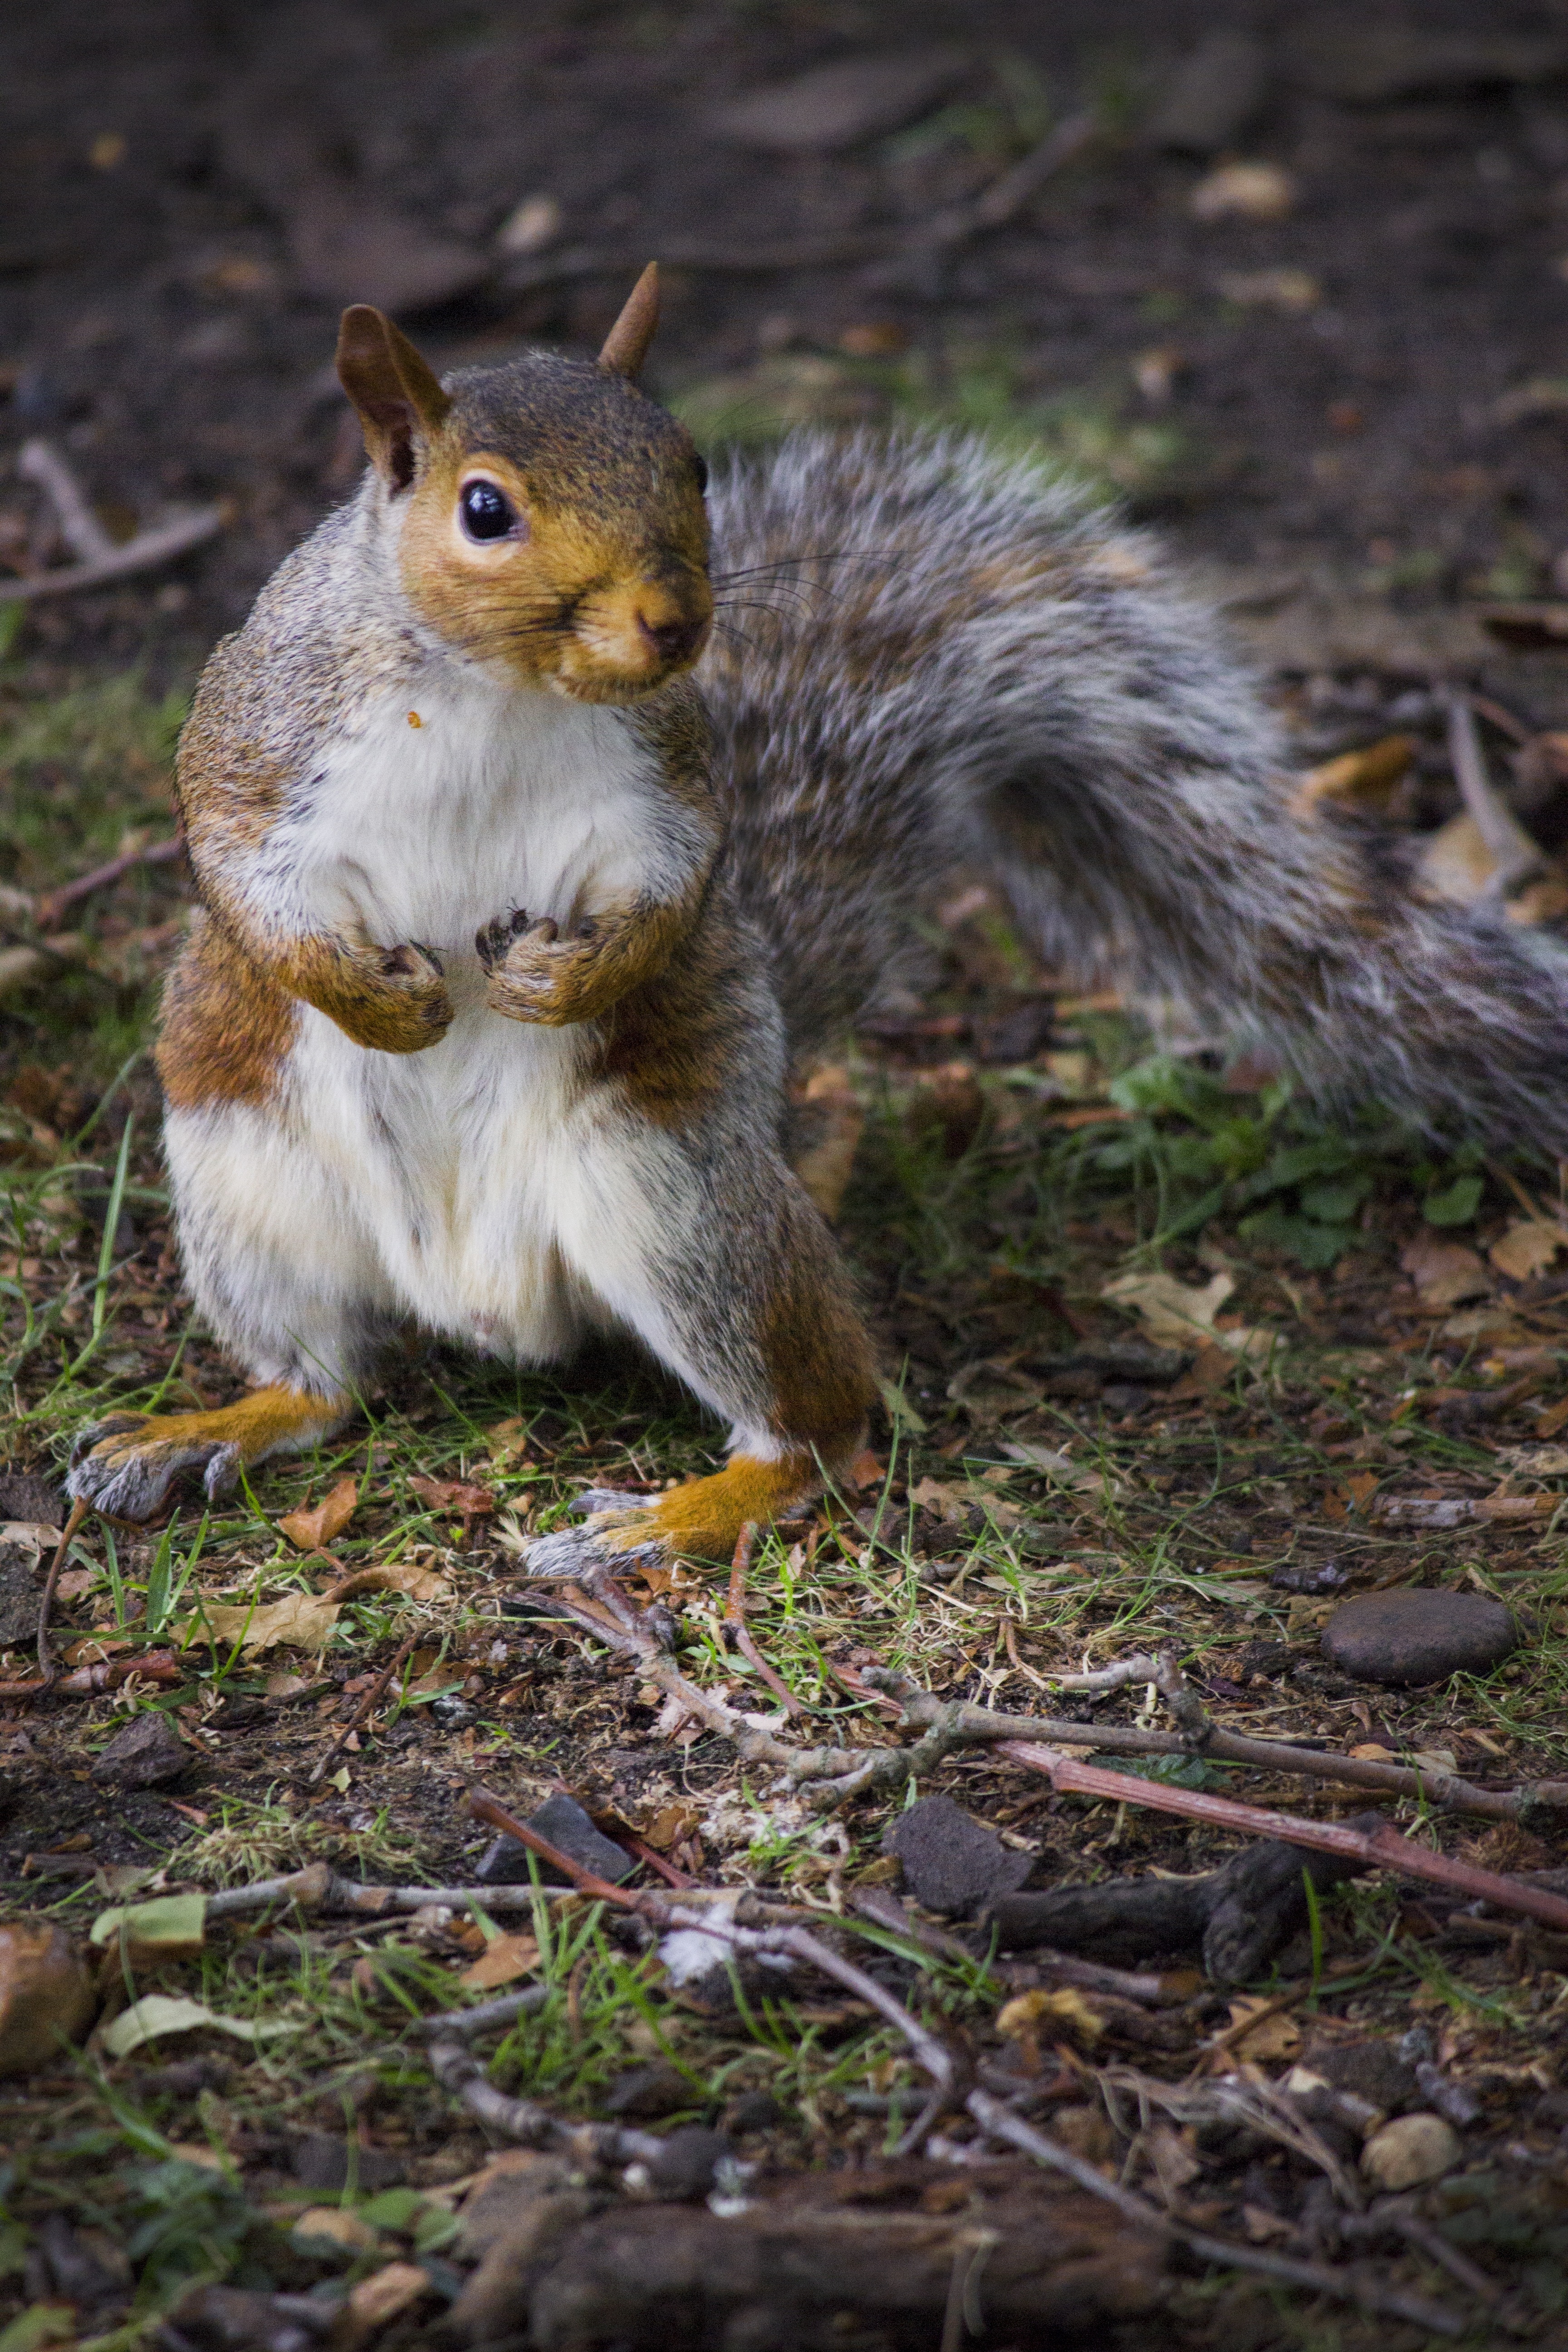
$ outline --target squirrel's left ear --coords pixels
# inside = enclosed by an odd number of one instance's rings
[[[618,373],[634,382],[641,369],[658,327],[659,308],[658,271],[657,262],[650,262],[643,271],[605,341],[595,363],[601,371]]]
[[[342,314],[336,356],[337,375],[359,415],[369,457],[395,491],[406,488],[415,472],[415,443],[431,437],[446,418],[452,403],[423,357],[390,320],[369,305],[353,305]]]

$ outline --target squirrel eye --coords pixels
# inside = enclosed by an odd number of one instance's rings
[[[463,530],[469,539],[479,542],[495,541],[511,533],[520,520],[514,505],[494,482],[480,477],[467,483],[460,493],[458,506]]]

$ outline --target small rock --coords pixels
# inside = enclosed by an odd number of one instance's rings
[[[272,2294],[255,2290],[204,2285],[189,2291],[169,2315],[169,2325],[157,2340],[195,2352],[301,2352],[321,2342],[333,2331],[337,2307],[304,2294]]]
[[[636,1864],[624,1850],[600,1832],[584,1808],[564,1793],[553,1795],[528,1819],[527,1824],[582,1867],[617,1885],[633,1873]],[[491,1842],[477,1867],[476,1877],[483,1884],[525,1884],[530,1877],[530,1851],[520,1842],[505,1832]]]
[[[1215,30],[1184,58],[1149,122],[1146,134],[1152,145],[1175,152],[1208,156],[1228,147],[1258,112],[1269,89],[1269,60],[1263,42],[1245,32]]]
[[[60,2055],[61,2037],[74,2042],[86,2032],[99,2004],[91,1978],[69,1937],[60,1927],[16,1921],[0,1927],[0,2076],[27,2074],[50,2063]]]
[[[289,2155],[295,2178],[309,2189],[340,2196],[349,2184],[351,2172],[358,2190],[368,2193],[402,2183],[405,2173],[404,2163],[393,2153],[357,2145],[352,2151],[347,2139],[325,2133],[305,2133],[294,2138]]]
[[[833,152],[899,128],[942,97],[966,71],[968,60],[961,48],[944,46],[900,55],[871,55],[827,65],[725,104],[709,114],[709,126],[725,139],[769,152]]]
[[[738,2137],[774,2130],[784,2121],[784,2111],[776,2100],[765,2091],[755,2091],[739,2097],[725,2112],[723,2119],[726,2129]]]
[[[885,1848],[899,1857],[909,1890],[924,1908],[951,1916],[968,1914],[999,1896],[1014,1893],[1023,1885],[1034,1864],[1031,1856],[1008,1851],[994,1835],[943,1794],[923,1799],[901,1815],[884,1839]]]
[[[137,1715],[109,1740],[92,1766],[92,1778],[98,1784],[130,1790],[150,1788],[174,1780],[191,1760],[187,1748],[164,1711],[153,1707]]]
[[[605,2094],[603,2104],[605,2114],[628,2120],[642,2120],[661,2117],[692,2105],[699,2095],[689,2079],[669,2062],[657,2061],[614,2078]]]
[[[1296,194],[1295,184],[1289,174],[1278,166],[1263,162],[1235,161],[1215,166],[1192,191],[1188,206],[1194,218],[1206,224],[1230,220],[1272,222],[1284,218],[1293,207]]]
[[[1479,1594],[1408,1589],[1360,1595],[1337,1609],[1321,1632],[1322,1653],[1345,1674],[1393,1686],[1420,1686],[1436,1683],[1459,1671],[1484,1675],[1517,1649],[1521,1636],[1515,1617],[1503,1604]]]
[[[0,1648],[32,1642],[36,1638],[42,1586],[37,1575],[34,1553],[27,1548],[17,1544],[0,1544]]]
[[[1308,2062],[1311,2070],[1335,2089],[1352,2094],[1392,2116],[1413,2104],[1418,2092],[1413,2070],[1388,2042],[1371,2039],[1362,2042],[1313,2049]]]
[[[1436,2179],[1451,2168],[1461,2155],[1461,2143],[1450,2126],[1434,2114],[1418,2111],[1385,2124],[1367,2140],[1362,2151],[1361,2167],[1380,2192],[1395,2193]]]
[[[712,2187],[715,2168],[721,2158],[733,2152],[725,2135],[700,2126],[686,2126],[674,2130],[664,2138],[659,2154],[647,2164],[655,2194],[675,2200],[705,2197]]]

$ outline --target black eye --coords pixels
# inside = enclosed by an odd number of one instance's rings
[[[706,492],[709,481],[709,470],[706,461],[700,454],[696,454],[694,457],[695,471],[700,492]]]
[[[477,542],[493,541],[508,535],[519,521],[516,508],[493,481],[478,478],[465,484],[459,497],[459,511],[465,534]]]

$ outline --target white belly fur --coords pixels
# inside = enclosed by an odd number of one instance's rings
[[[303,1006],[280,1102],[264,1110],[230,1108],[171,1116],[166,1142],[184,1223],[194,1244],[200,1228],[255,1264],[254,1284],[240,1276],[249,1328],[286,1331],[328,1368],[350,1300],[398,1311],[480,1349],[542,1362],[567,1349],[585,1327],[627,1319],[630,1243],[657,1192],[663,1139],[634,1131],[616,1103],[584,1084],[584,1033],[510,1022],[486,1007],[474,932],[517,906],[568,922],[657,873],[662,851],[647,824],[646,755],[615,710],[495,688],[466,673],[458,697],[446,670],[399,692],[327,771],[309,806],[274,830],[265,855],[283,857],[327,919],[359,922],[380,945],[417,939],[440,955],[456,1013],[444,1041],[416,1055],[365,1051],[322,1014]]]

